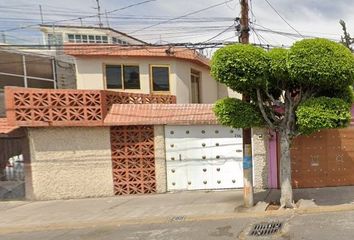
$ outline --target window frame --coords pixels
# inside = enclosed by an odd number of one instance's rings
[[[190,88],[191,94],[191,103],[193,103],[193,97],[192,85],[193,83],[192,78],[193,76],[196,80],[197,78],[197,92],[198,94],[197,99],[197,103],[200,104],[201,102],[201,86],[202,72],[193,68],[191,68],[191,90]]]
[[[171,92],[171,68],[169,64],[150,64],[150,72],[149,76],[150,80],[150,86],[151,90],[150,91],[151,93],[164,94],[169,95]],[[168,68],[168,78],[169,90],[167,91],[155,91],[153,87],[153,71],[152,71],[154,67],[164,67]]]
[[[69,44],[70,43],[75,43],[75,34],[67,34]]]
[[[140,69],[140,65],[138,64],[123,64],[105,63],[104,65],[103,63],[104,72],[103,70],[104,78],[104,89],[109,90],[119,90],[130,91],[141,90],[141,84]],[[122,88],[107,88],[107,77],[106,70],[107,66],[120,66],[121,68],[121,74],[122,84]],[[139,88],[131,89],[133,88],[125,88],[124,69],[124,67],[138,67],[139,73]]]
[[[102,43],[104,44],[108,44],[108,36],[104,35],[102,35],[101,38]]]

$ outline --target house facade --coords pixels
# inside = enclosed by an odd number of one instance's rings
[[[137,94],[103,90],[48,90],[17,88],[6,88],[7,109],[7,118],[0,122],[0,134],[10,136],[21,130],[25,135],[20,151],[23,156],[24,172],[25,198],[38,200],[95,197],[134,194],[146,194],[185,190],[213,190],[243,187],[242,160],[242,129],[235,129],[219,125],[212,110],[213,104],[176,104],[176,96],[164,94]],[[267,148],[268,142],[267,131],[254,128],[253,133],[255,187],[260,188],[268,188],[268,177]],[[7,158],[1,158],[2,164]]]
[[[108,46],[76,45],[65,46],[65,53],[75,57],[78,89],[94,89],[111,90],[130,93],[159,94],[169,94],[177,96],[177,103],[213,103],[218,99],[229,96],[237,96],[237,94],[229,89],[225,86],[215,81],[210,75],[209,59],[201,55],[194,50],[190,49],[177,47],[145,46],[137,46],[133,47],[112,45]]]
[[[213,80],[210,73],[209,59],[194,50],[183,47],[161,46],[149,44],[132,36],[110,28],[56,25],[41,25],[43,40],[53,52],[62,55],[73,57],[76,67],[77,89],[110,90],[131,93],[158,94],[171,94],[177,96],[177,103],[213,103],[218,99],[229,96],[234,97],[240,97],[240,95],[232,91],[225,86]]]

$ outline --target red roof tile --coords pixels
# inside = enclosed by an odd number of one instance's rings
[[[104,120],[104,124],[109,126],[116,125],[183,125],[206,124],[217,124],[216,118],[212,110],[213,106],[212,104],[139,104],[141,105],[133,104],[114,104]]]
[[[83,44],[68,44],[64,46],[64,52],[69,55],[76,56],[86,56],[84,57],[92,56],[107,56],[130,57],[155,57],[172,58],[185,60],[190,61],[208,68],[210,68],[209,63],[209,59],[194,50],[183,47],[140,46],[131,46],[111,45],[103,44],[105,45]]]
[[[7,119],[8,118],[0,118],[0,134],[7,134],[20,127],[17,126],[12,126],[8,124]]]

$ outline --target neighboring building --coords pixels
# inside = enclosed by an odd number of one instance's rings
[[[47,25],[43,24],[39,26],[43,34],[43,40],[45,44],[49,46],[58,45],[62,45],[66,43],[74,43],[107,44],[135,45],[140,44],[147,44],[144,41],[137,39],[122,32],[109,28],[105,27],[81,26],[57,25]]]
[[[116,45],[102,46],[93,46],[88,44],[86,45],[75,45],[65,46],[65,53],[75,57],[78,89],[100,89],[113,90],[121,92],[153,94],[169,94],[177,96],[177,103],[213,103],[218,99],[228,96],[235,95],[235,93],[227,89],[227,87],[215,81],[210,75],[209,59],[200,54],[195,50],[186,48],[176,47],[141,46],[120,46]]]
[[[3,45],[4,46],[0,46],[0,116],[4,116],[5,111],[4,100],[4,93],[3,91],[5,86],[13,86],[33,88],[64,89],[75,89],[76,87],[75,67],[73,63],[60,60],[53,56],[24,51],[20,51]]]

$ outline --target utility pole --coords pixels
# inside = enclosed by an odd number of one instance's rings
[[[97,4],[98,17],[99,21],[99,27],[102,28],[103,26],[101,18],[101,13],[100,9],[101,11],[100,4],[99,0],[96,0]]]
[[[40,14],[41,20],[42,25],[44,23],[43,16],[42,7],[43,6],[39,5]]]
[[[244,202],[244,206],[248,208],[253,207],[254,203],[253,194],[254,194],[253,189],[253,175],[252,170],[253,172],[252,159],[252,143],[251,128],[246,128],[248,129],[243,129],[243,174],[244,186],[243,190]],[[240,43],[245,44],[249,44],[249,17],[248,15],[249,11],[249,7],[248,0],[240,0],[241,9],[240,28]],[[243,94],[242,99],[243,101],[250,102],[250,97]]]

